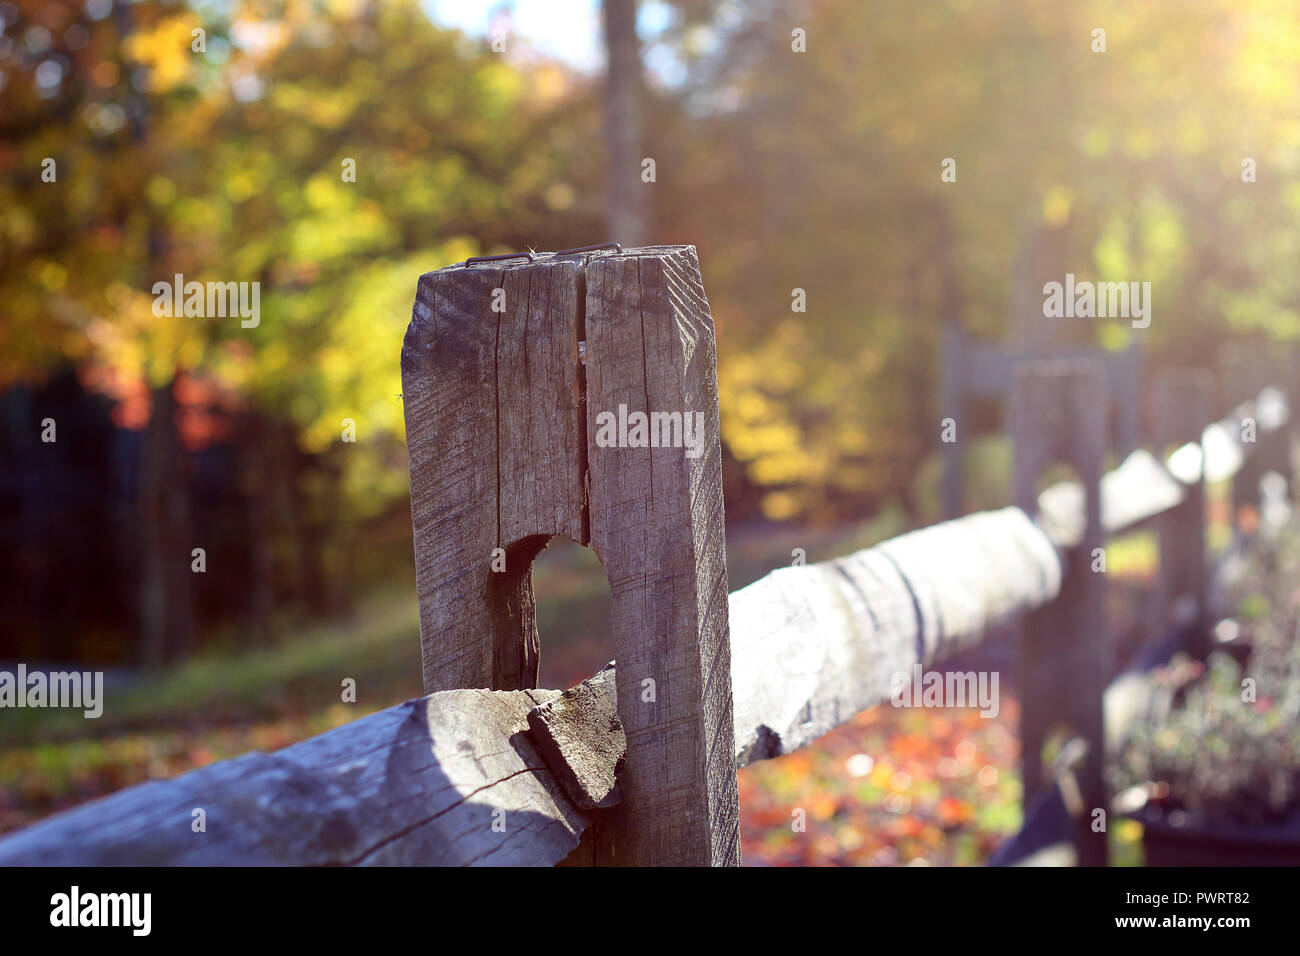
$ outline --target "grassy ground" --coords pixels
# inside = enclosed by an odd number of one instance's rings
[[[70,712],[9,710],[0,724],[0,831],[17,828],[62,808],[150,779],[168,777],[252,750],[273,750],[420,694],[417,614],[413,595],[395,592],[376,594],[346,623],[316,628],[263,651],[209,654],[170,672],[109,688],[103,718],[89,722]],[[981,719],[976,711],[870,710],[803,751],[747,768],[740,773],[743,855],[749,864],[978,864],[1019,826],[1017,699],[1004,679],[999,716]],[[591,551],[566,543],[551,546],[534,571],[543,644],[542,686],[567,687],[599,668],[612,656],[607,637],[608,587]],[[802,548],[809,563],[846,553],[904,531],[898,516],[888,514],[858,526],[822,531],[760,526],[732,534],[727,545],[733,590],[790,561],[793,549]],[[1148,535],[1118,540],[1109,552],[1112,575],[1148,576],[1155,549]],[[357,704],[341,703],[343,678],[356,679]],[[792,826],[801,816],[807,828]]]

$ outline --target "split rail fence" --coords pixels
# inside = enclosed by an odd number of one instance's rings
[[[1204,652],[1207,615],[1204,480],[1240,475],[1253,455],[1285,471],[1289,428],[1283,389],[1267,389],[1211,420],[1212,384],[1204,372],[1173,373],[1156,383],[1156,449],[1182,444],[1167,460],[1138,449],[1104,475],[1110,402],[1105,367],[1090,358],[1016,362],[1008,418],[1015,451],[1013,507],[960,517],[824,563],[783,568],[727,594],[713,326],[693,246],[609,248],[474,259],[421,277],[402,356],[424,678],[427,694],[273,753],[255,753],[121,791],[0,839],[0,864],[358,865],[738,864],[737,768],[790,752],[890,697],[892,676],[935,664],[1009,623],[1019,622],[1027,827],[1003,863],[1059,844],[1073,863],[1105,863],[1105,838],[1090,829],[1088,809],[1107,806],[1103,759],[1140,714],[1150,685],[1139,672],[1113,678],[1102,611],[1106,576],[1091,569],[1107,537],[1151,522],[1160,530],[1163,602],[1192,652]],[[616,665],[567,691],[535,689],[539,651],[530,568],[533,558],[556,533],[595,549],[610,581]],[[595,439],[619,408],[656,416],[653,445]],[[1073,738],[1069,762],[1041,765],[1042,741],[1059,725]],[[1073,466],[1077,479],[1036,490],[1054,462]],[[674,441],[671,412],[684,413],[684,441]],[[1258,442],[1242,440],[1245,419],[1257,422]],[[195,807],[207,814],[204,833],[191,827]]]

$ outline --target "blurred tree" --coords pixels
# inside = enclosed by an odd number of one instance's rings
[[[190,550],[185,515],[192,476],[183,472],[178,394],[187,381],[202,380],[246,409],[236,427],[250,512],[246,562],[251,569],[250,630],[263,634],[285,579],[310,580],[333,568],[327,594],[349,595],[360,524],[405,506],[406,486],[398,356],[417,274],[483,251],[578,244],[599,231],[601,204],[587,198],[600,173],[573,143],[596,137],[599,101],[564,68],[541,59],[522,69],[477,41],[433,26],[415,2],[320,4],[308,0],[185,7],[150,0],[116,8],[104,2],[5,5],[0,81],[0,210],[0,287],[9,306],[0,329],[0,384],[39,380],[69,361],[120,401],[120,425],[148,428],[139,480],[140,623],[147,661],[161,661],[186,648]],[[176,276],[187,282],[259,283],[260,316],[247,328],[235,317],[157,316],[153,286]],[[314,466],[286,453],[281,421]],[[40,181],[46,156],[56,162],[57,179]],[[344,419],[355,421],[355,442],[344,441]]]
[[[642,245],[647,242],[645,184],[642,180],[642,113],[643,81],[640,43],[637,33],[637,0],[602,0],[603,22],[606,52],[606,118],[608,214],[608,234],[611,239],[630,246]]]
[[[211,477],[178,459],[201,446],[194,422],[223,414],[246,501],[249,633],[264,633],[281,599],[345,604],[376,524],[406,507],[398,351],[417,274],[475,253],[578,245],[608,236],[614,180],[647,195],[636,171],[642,149],[657,159],[653,231],[664,240],[697,243],[718,328],[726,467],[760,489],[767,517],[835,520],[908,495],[940,421],[935,385],[938,335],[948,318],[985,337],[1028,334],[1119,349],[1140,333],[1160,361],[1212,364],[1218,344],[1233,336],[1300,338],[1300,286],[1295,269],[1300,157],[1293,65],[1300,50],[1300,17],[1286,0],[1120,3],[1061,8],[1025,0],[940,0],[922,7],[844,0],[795,5],[692,0],[653,5],[673,18],[643,45],[651,83],[627,110],[613,107],[641,84],[635,2],[605,3],[612,69],[603,112],[599,85],[525,49],[504,57],[485,42],[434,26],[415,0],[200,3],[28,0],[0,5],[0,386],[35,386],[63,366],[115,400],[114,421],[143,440],[119,444],[159,469],[115,470],[149,520],[122,523],[154,541],[158,568],[188,562],[186,500]],[[1151,328],[1041,316],[1041,284],[1068,271],[1101,281],[1151,281],[1155,303]],[[260,283],[260,321],[154,315],[152,285],[179,275],[187,281]],[[183,607],[189,602],[174,571],[151,577]],[[187,640],[179,623],[155,654]],[[343,441],[345,418],[355,423],[356,443]],[[133,538],[134,560],[154,561]]]
[[[1018,0],[950,0],[918,7],[845,0],[800,5],[704,3],[679,3],[676,24],[658,39],[686,76],[652,117],[664,176],[659,217],[699,244],[718,323],[723,436],[752,479],[765,488],[764,509],[770,517],[844,517],[906,491],[937,433],[937,344],[943,319],[953,317],[984,337],[1024,334],[1122,349],[1136,333],[1164,360],[1212,366],[1219,341],[1243,333],[1294,339],[1299,335],[1296,273],[1278,258],[1295,245],[1300,163],[1293,132],[1297,93],[1290,80],[1300,29],[1293,5],[1155,2],[1138,8],[1114,1],[1069,8]],[[1044,319],[1041,284],[1068,271],[1099,281],[1152,281],[1155,321],[1140,334],[1121,322]],[[1268,174],[1244,184],[1241,164],[1248,155]],[[791,311],[794,289],[804,289],[807,313]],[[1106,52],[1093,52],[1095,28],[1106,28]],[[956,181],[941,181],[942,162],[954,159]],[[805,30],[805,53],[791,33]]]

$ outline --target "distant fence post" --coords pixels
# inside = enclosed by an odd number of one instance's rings
[[[1257,398],[1261,390],[1260,383],[1267,382],[1287,390],[1286,400],[1293,407],[1300,399],[1295,393],[1300,386],[1300,374],[1295,365],[1295,351],[1273,354],[1266,343],[1243,341],[1226,344],[1220,360],[1221,397],[1226,406],[1233,407],[1241,402]],[[1261,419],[1259,407],[1253,410],[1254,454],[1249,454],[1232,480],[1232,503],[1234,527],[1239,523],[1244,509],[1259,509],[1261,502],[1260,481],[1267,472],[1275,471],[1287,481],[1289,489],[1294,477],[1292,457],[1292,440],[1297,428],[1296,415],[1292,410],[1285,425],[1275,428],[1276,423]],[[1238,422],[1244,433],[1246,423]]]
[[[738,816],[714,331],[693,246],[665,246],[607,252],[536,254],[468,262],[421,276],[402,359],[425,690],[536,687],[539,650],[530,563],[555,533],[594,548],[610,580],[618,710],[628,743],[619,781],[623,801],[596,824],[592,859],[598,864],[738,865]]]
[[[1187,486],[1183,502],[1159,516],[1160,577],[1158,605],[1162,626],[1176,620],[1188,624],[1187,639],[1182,649],[1200,658],[1208,654],[1207,608],[1208,578],[1206,563],[1206,514],[1204,452],[1202,441],[1205,424],[1211,420],[1212,378],[1208,372],[1194,369],[1174,369],[1163,373],[1154,386],[1155,439],[1158,450],[1162,452],[1171,444],[1193,443],[1202,451],[1200,480]]]
[[[946,322],[942,340],[940,388],[941,394],[941,416],[959,419],[958,442],[942,444],[941,504],[944,520],[952,520],[965,514],[964,495],[963,444],[972,434],[971,416],[966,414],[970,398],[995,397],[1006,403],[1014,390],[1015,370],[1026,363],[1050,361],[1095,361],[1103,370],[1108,404],[1104,414],[1106,433],[1122,459],[1141,447],[1141,389],[1144,360],[1141,347],[1134,342],[1124,353],[1112,353],[1096,349],[1056,348],[1048,350],[1018,351],[970,338],[956,321]]]
[[[1100,510],[1100,484],[1106,441],[1106,390],[1102,366],[1093,360],[1025,362],[1017,368],[1009,418],[1014,450],[1014,503],[1032,515],[1037,511],[1037,483],[1050,463],[1070,463],[1084,489],[1086,517],[1082,542],[1065,556],[1065,573],[1058,599],[1026,616],[1021,632],[1023,792],[1025,810],[1047,782],[1042,767],[1042,748],[1051,731],[1062,726],[1087,746],[1073,775],[1077,787],[1076,806],[1071,807],[1075,828],[1074,839],[1080,865],[1106,865],[1106,834],[1093,830],[1093,810],[1108,808],[1104,780],[1103,692],[1110,675],[1111,648],[1103,626],[1104,576],[1095,565],[1104,544]]]

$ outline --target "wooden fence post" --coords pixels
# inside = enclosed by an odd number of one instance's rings
[[[1082,542],[1064,556],[1065,573],[1058,599],[1028,614],[1021,630],[1022,694],[1021,732],[1023,752],[1024,805],[1026,809],[1045,784],[1041,751],[1050,732],[1062,724],[1087,747],[1074,774],[1079,804],[1073,810],[1076,847],[1080,865],[1106,865],[1106,833],[1093,831],[1093,810],[1108,808],[1104,780],[1103,692],[1110,673],[1111,650],[1104,628],[1104,574],[1094,571],[1095,555],[1104,545],[1100,509],[1100,480],[1104,458],[1107,414],[1103,370],[1095,360],[1026,362],[1017,368],[1009,421],[1014,446],[1014,502],[1032,516],[1037,510],[1037,482],[1048,465],[1059,461],[1073,466],[1084,489],[1086,517]]]
[[[1229,343],[1224,347],[1220,361],[1221,397],[1225,406],[1231,408],[1240,402],[1257,398],[1265,382],[1286,389],[1288,405],[1294,406],[1300,399],[1295,393],[1300,386],[1300,376],[1297,372],[1293,351],[1274,355],[1264,343],[1246,341]],[[1260,509],[1261,501],[1260,481],[1269,470],[1279,473],[1290,485],[1293,480],[1292,441],[1296,431],[1297,416],[1292,412],[1282,427],[1263,427],[1277,423],[1260,421],[1260,409],[1253,411],[1255,448],[1232,479],[1232,497],[1234,528],[1244,508]]]
[[[610,581],[618,711],[627,739],[627,757],[619,778],[622,801],[597,828],[594,863],[725,865],[739,864],[738,817],[714,332],[693,246],[667,246],[594,253],[529,255],[457,265],[421,277],[402,359],[425,690],[535,687],[539,654],[530,563],[555,533],[595,549]]]
[[[1122,459],[1141,447],[1141,386],[1144,362],[1142,348],[1134,342],[1124,353],[1110,353],[1095,349],[1009,350],[1000,345],[971,339],[955,321],[945,323],[942,344],[940,390],[941,418],[961,419],[973,398],[995,396],[1005,404],[1013,393],[1016,368],[1028,362],[1061,361],[1096,361],[1103,370],[1106,391],[1110,398],[1106,422],[1107,437]],[[941,501],[944,520],[951,520],[964,514],[963,442],[972,432],[969,414],[958,425],[959,443],[942,443]]]
[[[1184,502],[1159,516],[1160,565],[1159,624],[1162,628],[1176,617],[1187,620],[1189,628],[1183,650],[1202,658],[1209,652],[1207,612],[1208,579],[1206,565],[1205,473],[1202,440],[1205,424],[1211,420],[1210,402],[1213,386],[1210,373],[1195,369],[1177,369],[1164,372],[1154,386],[1155,438],[1158,450],[1164,451],[1171,444],[1194,443],[1202,450],[1201,479],[1187,486]],[[1191,607],[1180,613],[1180,602],[1190,599]]]

